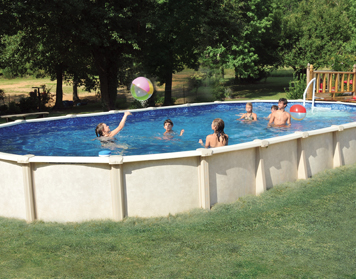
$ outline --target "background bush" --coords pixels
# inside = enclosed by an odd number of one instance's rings
[[[303,94],[305,90],[307,85],[306,82],[306,78],[305,74],[301,74],[303,75],[300,75],[300,79],[299,81],[295,74],[294,76],[293,74],[293,80],[289,82],[289,87],[284,89],[287,94],[287,99],[303,99]]]

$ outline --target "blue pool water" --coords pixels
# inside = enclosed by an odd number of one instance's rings
[[[262,118],[269,115],[271,105],[277,102],[270,102],[266,103],[254,103],[253,111],[257,114],[259,121],[247,123],[236,120],[240,114],[245,112],[245,103],[225,103],[197,106],[183,107],[136,112],[129,116],[123,130],[115,137],[116,141],[104,146],[95,136],[95,128],[98,123],[104,122],[114,129],[119,123],[123,115],[122,113],[102,116],[91,116],[40,122],[25,123],[8,127],[0,128],[0,152],[10,153],[22,155],[29,154],[48,156],[98,156],[98,152],[104,149],[111,149],[111,155],[139,155],[194,150],[202,146],[197,141],[202,138],[204,142],[207,135],[212,133],[211,123],[214,118],[222,118],[225,123],[225,131],[229,136],[229,145],[247,142],[257,139],[264,139],[292,133],[296,131],[308,131],[340,124],[356,122],[356,107],[346,104],[317,104],[314,113],[310,112],[310,104],[306,104],[307,112],[306,118],[301,121],[292,121],[291,127],[277,128],[267,128],[268,120]],[[173,130],[178,133],[172,139],[163,139],[163,121],[169,117],[174,123]],[[181,129],[186,130],[181,138],[178,134]],[[288,112],[293,103],[290,103],[287,108]]]

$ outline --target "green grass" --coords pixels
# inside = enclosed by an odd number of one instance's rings
[[[249,100],[254,99],[269,100],[278,100],[279,98],[286,97],[286,94],[284,88],[288,87],[289,83],[291,79],[290,77],[270,77],[265,81],[263,81],[251,84],[247,84],[235,85],[231,86],[233,93],[231,97],[244,100],[249,99]]]
[[[37,78],[30,76],[26,77],[16,78],[10,79],[6,79],[0,76],[0,89],[4,90],[6,94],[25,94],[26,96],[35,89],[31,87],[41,87],[41,85],[46,85],[46,89],[50,89],[51,94],[55,94],[56,90],[56,80],[53,81],[49,78]],[[63,84],[63,94],[72,94],[73,90],[71,86]],[[80,89],[79,87],[78,92],[79,95],[84,92],[81,87]]]
[[[270,76],[273,77],[288,77],[292,78],[294,72],[292,68],[279,68],[281,69],[277,69],[272,71]]]
[[[251,196],[243,198],[232,204],[222,204],[214,206],[211,211],[197,210],[174,216],[146,219],[128,218],[121,222],[103,221],[63,224],[38,222],[31,224],[12,219],[0,218],[0,278],[46,278],[50,277],[63,278],[356,278],[356,180],[356,164],[322,172],[311,179],[280,185],[257,197]]]

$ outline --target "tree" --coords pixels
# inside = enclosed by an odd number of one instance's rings
[[[172,74],[179,71],[183,70],[185,66],[191,68],[197,68],[200,55],[200,40],[202,36],[201,29],[201,13],[203,6],[200,0],[164,0],[155,2],[154,8],[148,16],[144,40],[142,44],[141,60],[146,73],[156,76],[158,81],[165,84],[165,92],[164,105],[172,105]]]
[[[205,25],[205,33],[209,34],[206,41],[206,48],[203,59],[205,64],[214,67],[225,67],[234,68],[236,79],[251,79],[259,78],[266,68],[266,66],[274,66],[280,64],[279,54],[277,51],[279,44],[280,34],[278,9],[273,1],[263,1],[259,0],[247,1],[239,1],[232,0],[228,1],[214,1],[214,8],[209,10],[208,16]]]
[[[356,56],[356,2],[351,0],[349,2],[347,11],[349,20],[349,29],[351,33],[350,38],[350,40],[346,47],[347,53],[348,51],[349,56],[347,60],[351,63],[355,64]],[[350,67],[351,69],[351,65],[347,65]]]
[[[120,1],[99,0],[97,1],[83,2],[78,6],[77,13],[77,22],[76,29],[72,31],[80,41],[82,46],[88,47],[94,60],[99,77],[102,100],[104,110],[115,109],[115,105],[118,85],[118,77],[123,65],[122,62],[126,60],[128,56],[132,55],[139,49],[138,40],[138,35],[142,27],[142,22],[145,17],[145,11],[149,8],[148,1],[143,0],[137,1],[124,0]]]
[[[348,0],[342,0],[335,1],[327,0],[303,0],[301,1],[292,1],[292,4],[282,4],[283,13],[282,26],[282,37],[280,51],[284,61],[284,65],[292,67],[298,74],[305,72],[308,63],[312,64],[315,68],[331,66],[335,69],[339,69],[340,62],[347,62],[345,48],[349,41],[351,33],[348,14],[344,11],[349,11]]]
[[[62,89],[63,78],[66,71],[72,70],[71,74],[80,72],[83,76],[87,76],[83,69],[88,67],[86,56],[91,54],[84,48],[79,49],[77,44],[74,41],[75,37],[71,36],[72,25],[75,11],[72,6],[65,1],[52,1],[48,3],[41,1],[37,1],[33,3],[25,1],[12,6],[12,14],[19,14],[19,19],[16,26],[13,30],[18,30],[16,35],[10,36],[3,36],[2,40],[4,47],[2,56],[4,65],[12,72],[20,75],[25,74],[28,68],[34,71],[40,69],[45,71],[53,80],[57,80],[56,93],[56,100],[55,107],[58,108],[62,107],[63,90]]]
[[[27,45],[33,45],[37,43],[38,47],[32,48],[32,62],[40,62],[44,68],[58,79],[56,92],[59,102],[61,101],[61,78],[64,72],[74,68],[72,64],[79,60],[72,58],[84,55],[93,57],[100,80],[100,88],[104,110],[115,109],[118,83],[118,75],[121,68],[120,61],[130,55],[138,49],[137,36],[140,29],[140,18],[144,18],[147,0],[135,1],[124,0],[120,1],[100,0],[87,1],[81,0],[50,0],[29,1],[22,0],[14,3],[14,13],[20,13],[18,30],[22,31],[25,35]]]

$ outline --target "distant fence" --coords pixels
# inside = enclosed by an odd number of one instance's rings
[[[315,96],[322,94],[329,93],[332,100],[337,100],[336,94],[348,94],[354,96],[356,95],[356,65],[353,66],[353,71],[349,72],[339,71],[334,71],[322,70],[316,71],[313,69],[313,65],[308,64],[307,71],[307,84],[314,78],[316,78]],[[307,94],[307,99],[312,100],[313,89],[310,87]]]

